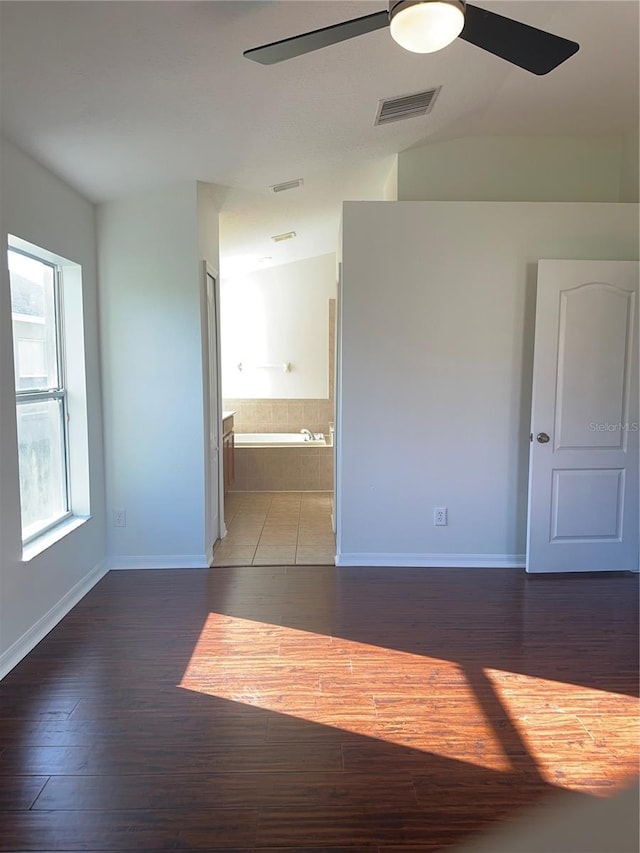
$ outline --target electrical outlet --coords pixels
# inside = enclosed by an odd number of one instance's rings
[[[126,509],[117,509],[113,511],[113,527],[126,527]]]
[[[435,507],[434,510],[434,520],[433,522],[435,526],[448,526],[448,512],[446,507]]]

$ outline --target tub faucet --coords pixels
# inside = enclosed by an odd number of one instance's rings
[[[304,428],[299,431],[305,436],[305,441],[310,441],[314,439],[314,435],[313,434],[309,429],[305,428]]]

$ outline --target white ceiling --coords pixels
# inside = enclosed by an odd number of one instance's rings
[[[385,1],[302,0],[203,2],[99,2],[51,2],[1,2],[1,109],[4,134],[95,202],[110,200],[174,181],[195,179],[220,185],[222,273],[269,255],[269,265],[334,250],[341,200],[380,198],[396,152],[433,141],[483,134],[609,134],[638,130],[638,0],[478,0],[478,5],[580,42],[580,52],[547,76],[538,78],[460,40],[436,55],[417,56],[396,46],[386,29],[274,66],[264,67],[243,58],[244,49],[385,8]],[[443,85],[431,115],[380,127],[373,126],[378,99]],[[304,188],[274,196],[267,188],[274,183],[303,176]],[[275,246],[269,236],[294,229],[298,239]]]

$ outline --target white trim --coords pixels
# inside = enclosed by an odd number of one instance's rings
[[[213,551],[216,541],[225,535],[224,520],[224,481],[223,406],[221,384],[220,280],[218,270],[204,259],[201,263],[202,272],[200,292],[203,383],[204,464],[205,473],[204,514],[205,548],[209,566],[213,560]],[[217,420],[217,467],[218,478],[216,483],[211,481],[211,472],[212,450],[211,443],[212,409],[214,409]],[[211,374],[211,337],[214,336],[216,372],[215,381]],[[212,319],[209,308],[209,277],[212,281],[212,298],[215,315]],[[217,514],[218,519],[217,530],[212,527],[212,519]],[[210,327],[213,318],[215,328]],[[212,395],[212,388],[215,384],[215,389]],[[217,513],[213,511],[217,504]]]
[[[23,546],[22,555],[22,562],[28,562],[54,545],[72,532],[91,520],[91,516],[85,517],[76,516],[72,515],[67,517],[52,527],[37,536]]]
[[[0,657],[0,680],[6,676],[62,619],[102,578],[109,571],[104,560],[98,564],[73,587],[46,613],[5,651]]]
[[[335,535],[337,552],[340,552],[342,537],[342,523],[341,519],[342,507],[342,357],[342,324],[343,302],[343,262],[339,261],[337,265],[337,276],[335,348],[334,399],[333,471],[334,477],[333,490],[332,527]],[[341,213],[341,233],[342,231],[342,219],[345,214]],[[337,556],[335,563],[339,565]],[[342,243],[342,232],[340,239]]]
[[[336,555],[336,566],[406,567],[447,568],[509,568],[520,569],[525,567],[525,554],[426,554],[404,553],[348,553]]]
[[[186,569],[205,569],[210,568],[206,555],[172,555],[108,557],[106,563],[109,570]]]

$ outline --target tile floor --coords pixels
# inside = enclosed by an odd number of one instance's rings
[[[225,521],[228,535],[215,547],[213,566],[303,565],[333,565],[335,556],[335,539],[331,525],[331,492],[230,492],[225,499]]]

